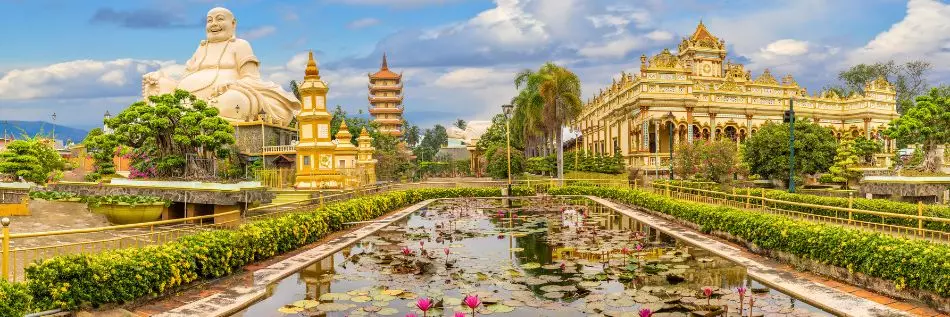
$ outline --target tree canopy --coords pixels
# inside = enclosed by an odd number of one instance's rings
[[[37,136],[15,140],[7,144],[6,150],[0,153],[0,173],[7,174],[23,180],[40,184],[44,184],[52,177],[54,172],[59,171],[65,168],[65,162],[56,150],[49,143],[50,139],[44,139]]]
[[[839,73],[838,78],[844,85],[828,87],[844,98],[853,92],[863,94],[865,85],[882,76],[893,84],[897,95],[898,111],[903,114],[913,103],[915,97],[924,93],[928,87],[926,76],[933,67],[931,63],[921,60],[909,61],[903,64],[899,64],[892,60],[885,62],[879,62],[871,64],[861,64],[855,65]]]
[[[759,175],[764,178],[777,179],[787,183],[789,179],[789,125],[769,122],[764,125],[742,145],[742,159],[751,174]],[[820,126],[808,120],[797,120],[795,124],[795,176],[825,172],[832,165],[837,146],[835,138],[830,130]]]
[[[154,168],[156,176],[182,176],[189,156],[203,160],[226,158],[235,140],[233,127],[224,119],[218,116],[218,109],[197,98],[184,90],[177,90],[172,93],[149,97],[149,103],[140,100],[104,123],[113,131],[109,135],[118,145],[134,149],[137,159],[149,160],[151,167],[138,167],[149,169]],[[108,154],[116,149],[100,148]],[[103,146],[109,142],[102,142]],[[193,166],[197,169],[205,169]]]
[[[557,154],[557,172],[558,178],[563,178],[563,126],[575,118],[581,111],[583,104],[580,98],[581,86],[580,81],[576,74],[564,67],[555,64],[550,61],[541,66],[539,71],[525,70],[517,74],[514,81],[518,94],[513,100],[515,111],[513,118],[517,122],[516,126],[524,130],[525,134],[531,136],[544,135],[542,143],[546,146],[550,144],[550,136],[554,137],[555,150]]]
[[[937,145],[950,143],[950,104],[950,88],[946,87],[932,88],[928,94],[917,97],[916,102],[901,116],[891,121],[888,128],[885,132],[888,136],[903,144],[921,144],[925,157],[921,168],[926,171],[935,171],[942,167],[939,160],[943,153],[935,153]]]

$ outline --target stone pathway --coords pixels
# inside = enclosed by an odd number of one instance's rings
[[[807,298],[809,303],[837,314],[849,316],[891,316],[895,315],[940,316],[950,317],[920,304],[899,301],[860,288],[824,278],[811,273],[801,272],[792,267],[750,252],[744,248],[718,238],[702,234],[672,221],[597,197],[588,197],[593,200],[649,225],[676,238],[711,251],[716,254],[746,266],[750,276],[777,289],[799,298]]]
[[[267,296],[268,286],[283,279],[363,238],[429,204],[433,200],[427,200],[389,214],[380,218],[379,222],[369,223],[354,230],[334,234],[318,242],[301,248],[295,251],[264,262],[254,264],[245,267],[245,272],[206,283],[159,301],[138,307],[133,312],[140,316],[227,316],[239,312],[248,304]]]

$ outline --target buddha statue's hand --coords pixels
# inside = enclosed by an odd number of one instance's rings
[[[219,96],[223,94],[229,90],[233,87],[235,83],[234,81],[230,81],[230,82],[221,83],[217,84],[213,87],[213,96]]]

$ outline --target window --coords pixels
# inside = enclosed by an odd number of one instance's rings
[[[302,157],[302,161],[304,166],[311,166],[311,156],[307,155],[303,156]]]
[[[338,164],[338,168],[346,168],[346,161],[344,160],[339,160]]]

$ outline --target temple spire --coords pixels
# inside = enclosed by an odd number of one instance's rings
[[[313,56],[313,51],[311,50],[309,54],[307,66],[305,70],[305,79],[318,79],[320,78],[319,74],[319,70]]]
[[[381,70],[388,70],[388,65],[386,53],[384,51],[382,59]]]

